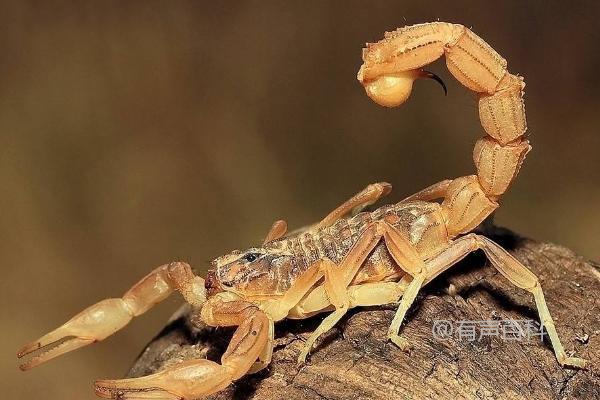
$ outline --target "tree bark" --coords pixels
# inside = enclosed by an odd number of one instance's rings
[[[456,330],[460,321],[539,320],[532,295],[513,286],[490,265],[482,254],[477,253],[467,258],[424,288],[409,313],[400,333],[414,346],[409,354],[386,341],[386,332],[394,313],[394,306],[354,309],[331,331],[319,340],[306,365],[298,367],[295,361],[305,340],[322,319],[323,315],[300,321],[283,321],[276,326],[276,346],[270,367],[256,374],[244,377],[210,399],[294,400],[299,399],[548,399],[600,399],[600,266],[577,256],[565,247],[522,238],[507,230],[492,228],[486,233],[508,250],[539,277],[552,315],[566,350],[591,361],[587,371],[560,368],[547,340],[541,342],[539,338],[508,340],[493,332],[481,333],[482,322],[477,323],[477,339],[460,338]],[[193,312],[185,306],[146,348],[128,373],[130,377],[145,375],[184,359],[203,357],[218,361],[231,336],[232,329],[196,327],[189,321]],[[436,338],[432,330],[437,320],[450,321],[455,331],[448,339]]]

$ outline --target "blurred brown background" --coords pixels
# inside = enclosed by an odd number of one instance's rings
[[[118,296],[153,267],[172,260],[187,260],[202,273],[209,260],[226,251],[259,243],[273,220],[285,217],[293,228],[315,221],[369,182],[387,180],[395,186],[391,202],[441,179],[472,173],[471,148],[481,132],[474,97],[454,81],[440,61],[430,68],[445,78],[450,90],[447,98],[433,82],[418,82],[412,100],[400,110],[386,110],[371,103],[355,79],[363,43],[380,39],[384,31],[407,24],[437,20],[463,23],[471,27],[509,60],[510,70],[526,76],[528,118],[534,149],[497,215],[497,221],[531,237],[565,244],[588,258],[599,260],[600,164],[598,121],[600,101],[599,2],[433,2],[420,0],[384,2],[3,2],[0,11],[0,176],[3,192],[0,197],[2,326],[1,386],[4,399],[92,399],[91,382],[95,377],[119,377],[181,301],[174,296],[106,342],[81,350],[25,374],[18,372],[14,354],[19,346],[57,326],[82,308],[103,298]]]

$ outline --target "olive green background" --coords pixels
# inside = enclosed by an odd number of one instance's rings
[[[178,2],[2,2],[0,10],[0,181],[2,293],[0,390],[4,399],[92,399],[91,381],[98,377],[119,377],[181,301],[176,295],[106,342],[75,352],[25,374],[17,372],[16,348],[59,325],[82,308],[103,298],[117,296],[154,267],[172,260],[186,260],[203,273],[210,259],[230,250],[259,243],[274,219],[286,218],[293,228],[315,221],[369,182],[386,180],[396,187],[388,201],[395,201],[440,179],[472,173],[471,149],[481,132],[475,97],[454,80],[440,61],[429,68],[445,78],[450,92],[446,98],[435,82],[417,82],[411,102],[396,110],[381,109],[367,98],[356,79],[363,42],[380,40],[384,31],[407,24],[439,20],[468,24],[509,60],[510,71],[526,76],[526,106],[533,148],[515,185],[504,198],[496,221],[531,237],[567,245],[587,258],[599,260],[600,164],[598,121],[600,106],[599,2],[482,1],[418,1]]]

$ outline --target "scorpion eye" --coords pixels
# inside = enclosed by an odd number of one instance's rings
[[[259,258],[260,255],[256,253],[249,253],[244,256],[244,260],[248,262],[252,262]]]

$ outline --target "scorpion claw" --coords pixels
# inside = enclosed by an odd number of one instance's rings
[[[95,393],[98,397],[110,399],[121,399],[125,400],[142,399],[180,400],[184,398],[159,388],[145,389],[144,388],[123,390],[116,387],[113,382],[119,382],[117,381],[104,380],[95,382]]]
[[[18,358],[22,358],[24,356],[42,348],[48,346],[61,340],[69,336],[75,336],[65,331],[64,327],[61,327],[43,336],[37,340],[31,342],[25,345],[18,351],[17,356]]]
[[[115,399],[156,399],[173,400],[194,399],[214,393],[228,386],[232,381],[232,370],[225,366],[203,359],[185,361],[166,368],[156,373],[138,378],[119,379],[115,380],[106,379],[95,381],[95,394],[102,398]]]
[[[62,342],[48,350],[43,352],[20,365],[19,367],[22,371],[26,371],[65,353],[75,350],[95,342],[95,340],[75,337]],[[18,356],[20,358],[38,349],[56,343],[57,341],[44,344],[40,339],[40,341],[29,344],[19,351]]]
[[[120,299],[106,299],[89,307],[58,328],[36,340],[29,343],[22,347],[17,354],[18,359],[39,349],[56,344],[55,346],[20,365],[20,369],[25,371],[63,354],[104,339],[128,323],[132,317],[126,304]]]

